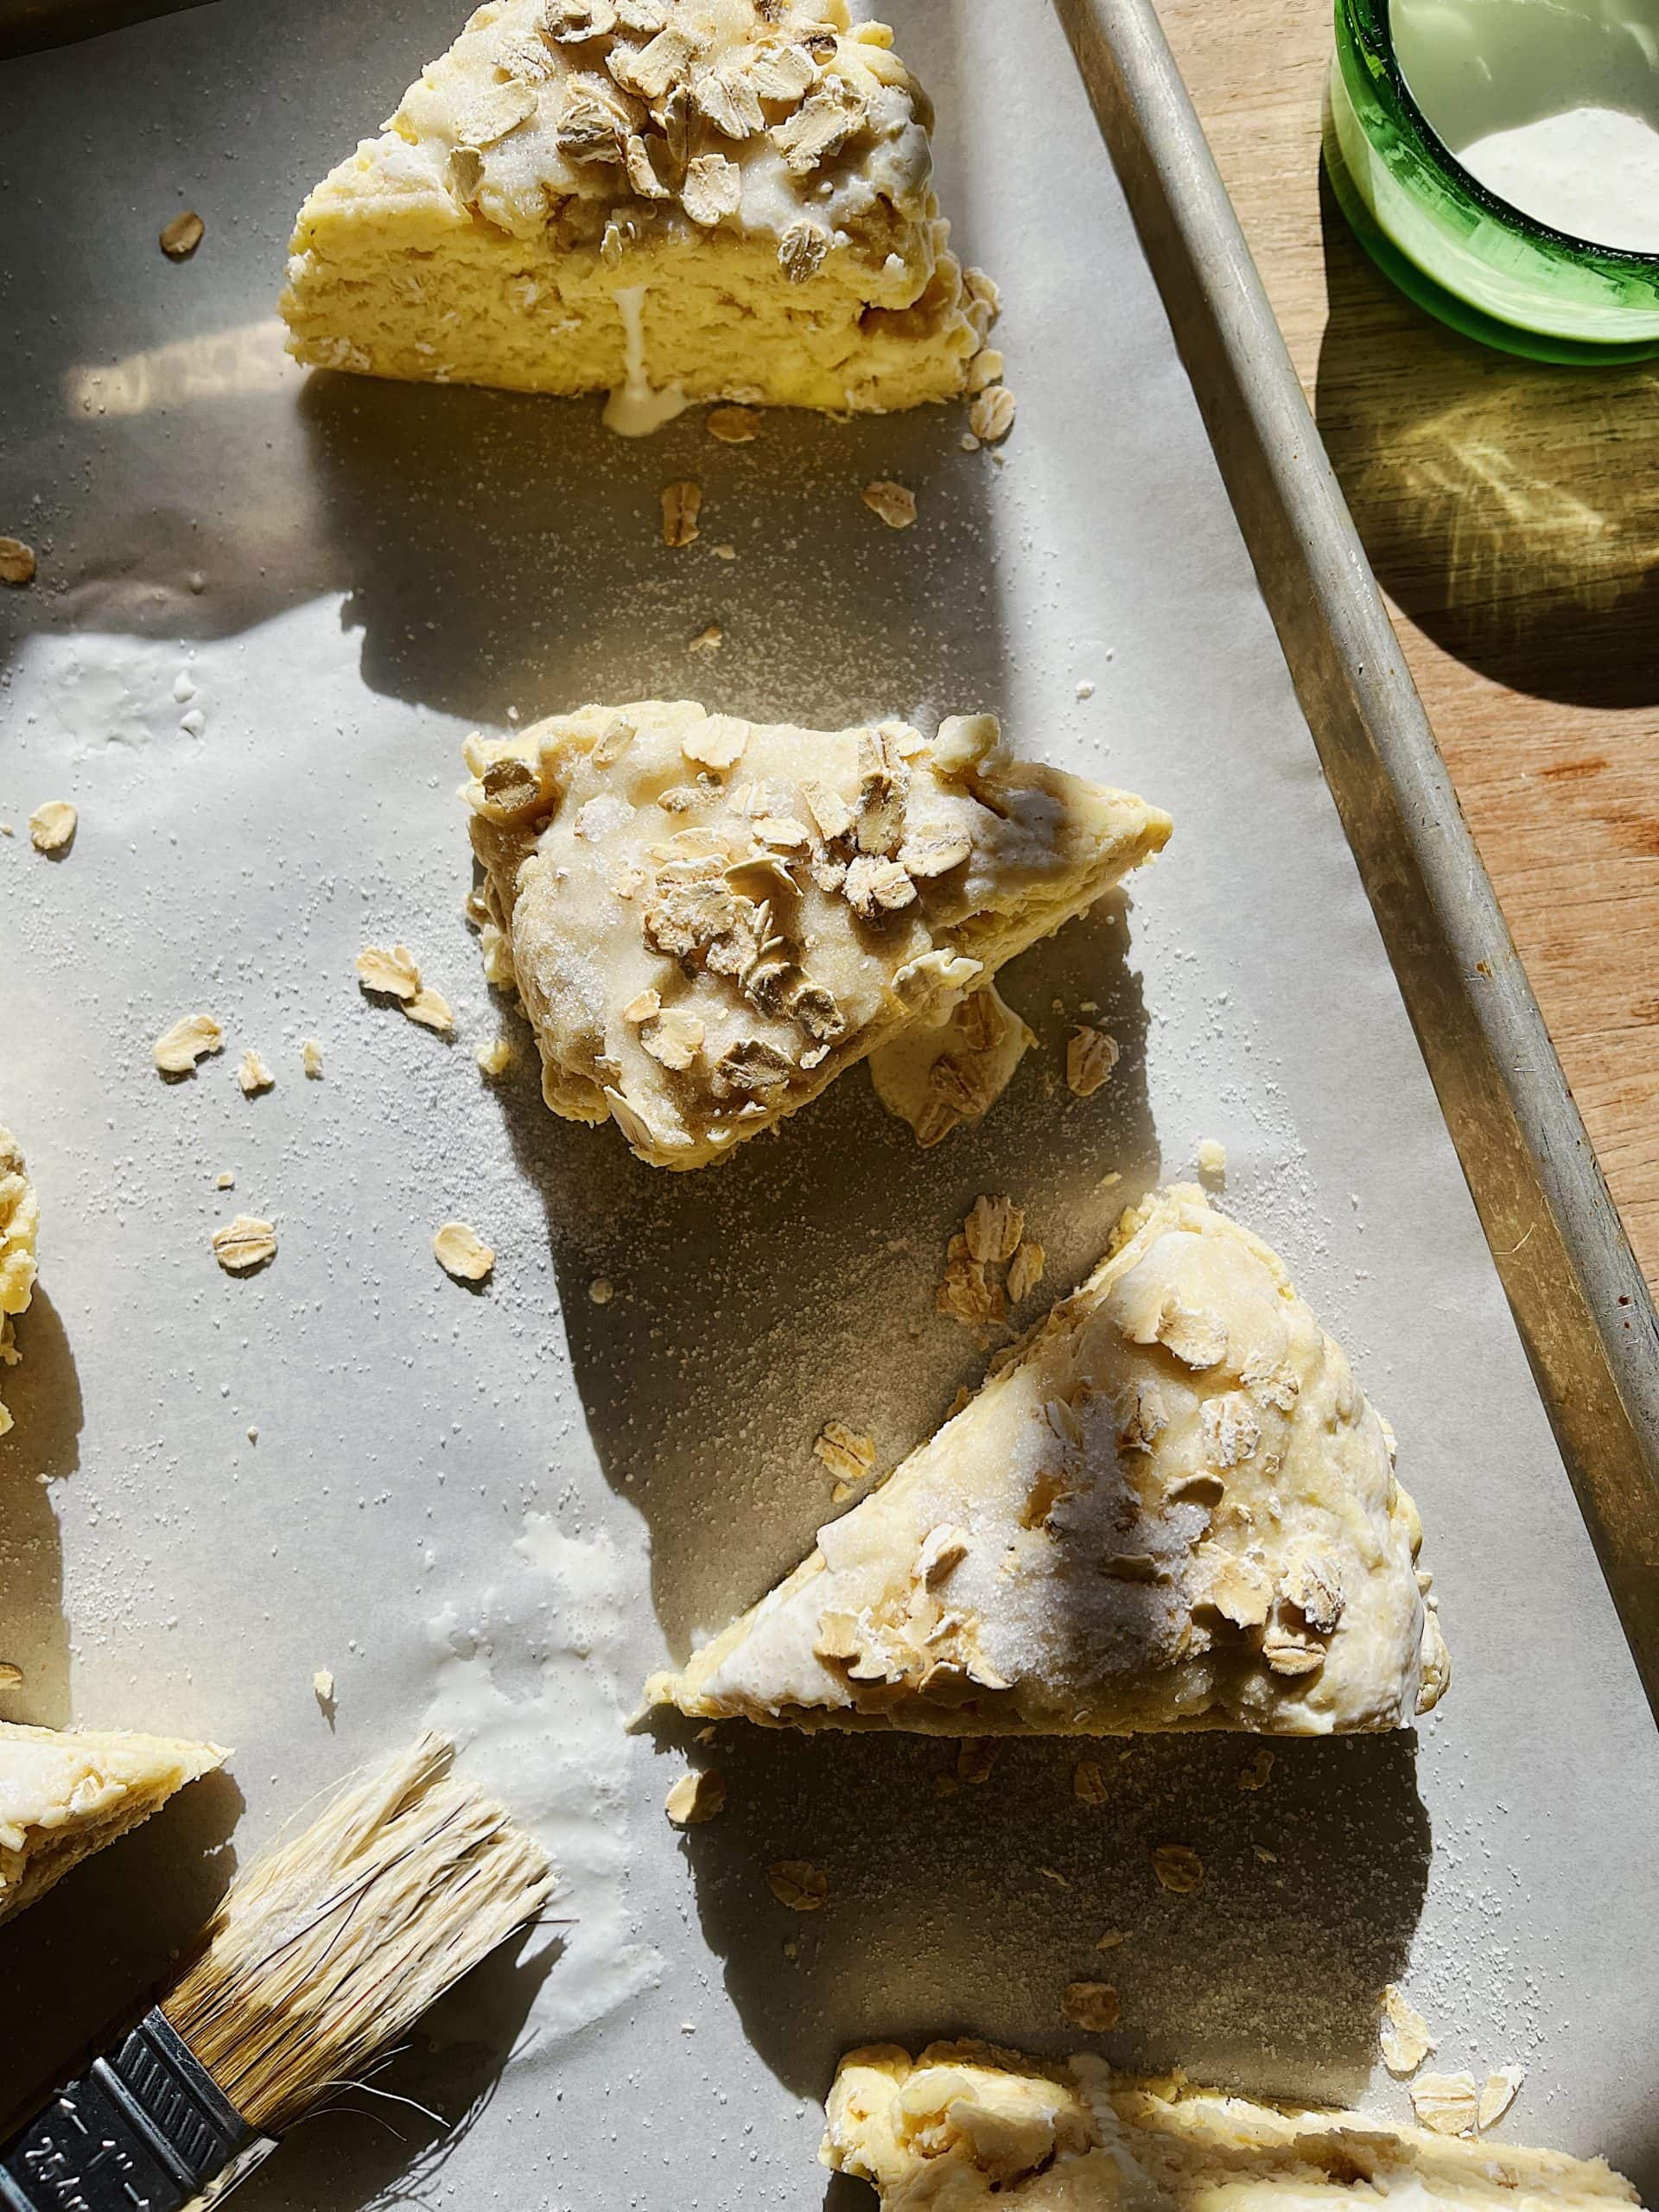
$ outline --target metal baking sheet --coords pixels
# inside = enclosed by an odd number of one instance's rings
[[[941,188],[967,255],[999,275],[1018,426],[1001,458],[961,453],[957,415],[846,424],[776,418],[751,448],[716,447],[692,416],[641,446],[609,439],[596,406],[304,377],[283,360],[271,317],[288,223],[302,193],[454,34],[451,10],[209,6],[8,65],[6,302],[15,332],[1,525],[41,547],[40,582],[8,597],[0,819],[68,796],[82,826],[60,861],[0,839],[0,1113],[23,1137],[42,1192],[43,1265],[0,1458],[5,1650],[28,1670],[10,1716],[212,1733],[234,1760],[1,1936],[0,2094],[18,2101],[165,1967],[232,1868],[315,1789],[433,1716],[549,1838],[567,1873],[565,1921],[478,1976],[350,2109],[305,2126],[247,2187],[250,2205],[815,2203],[818,2100],[849,2042],[972,2031],[1053,2051],[1074,2041],[1056,2005],[1110,1926],[1124,2020],[1107,2054],[1260,2091],[1408,2107],[1373,2064],[1376,1990],[1404,1980],[1440,2034],[1439,2063],[1529,2069],[1506,2134],[1608,2152],[1654,2195],[1659,2171],[1649,2088],[1659,2002],[1641,1939],[1659,1912],[1659,1745],[1126,205],[1046,0],[895,6],[899,41],[937,97]],[[1078,1803],[1065,1745],[1007,1745],[986,1785],[938,1796],[938,1744],[623,1729],[644,1674],[791,1565],[829,1508],[810,1439],[826,1417],[870,1426],[887,1465],[933,1426],[980,1356],[930,1305],[948,1233],[980,1190],[1024,1201],[1058,1293],[1087,1269],[1125,1198],[1190,1166],[1204,1136],[1227,1146],[1228,1203],[1279,1245],[1397,1429],[1457,1666],[1448,1700],[1414,1738],[1282,1745],[1267,1790],[1241,1794],[1233,1739],[1109,1746],[1109,1803]],[[856,1075],[717,1172],[665,1178],[541,1107],[524,1030],[490,1002],[459,910],[468,876],[455,761],[467,728],[651,690],[820,721],[994,707],[1025,747],[1167,803],[1178,834],[1132,899],[1027,957],[1005,981],[1042,1043],[986,1123],[923,1155]],[[453,1046],[359,997],[353,956],[397,937],[460,1009]],[[1067,1020],[1088,1001],[1125,1048],[1111,1086],[1079,1103],[1056,1079]],[[175,1086],[149,1066],[152,1037],[197,1006],[226,1024],[228,1051]],[[238,1207],[276,1221],[276,1263],[241,1282],[213,1264],[210,1228]],[[726,1774],[726,1814],[682,1839],[660,1808],[689,1751]],[[480,1294],[438,1273],[430,1230],[460,1214],[499,1255]],[[772,1900],[763,1870],[785,1856],[825,1868],[830,1906],[798,1918]],[[706,487],[700,543],[660,546],[658,488],[688,474]],[[893,536],[857,499],[874,474],[912,484],[922,518]],[[1148,1852],[1179,1840],[1206,1862],[1194,1897],[1159,1891]],[[164,263],[155,232],[192,203],[209,228],[192,263]],[[493,1086],[471,1056],[505,1021],[518,1063]],[[233,1080],[245,1044],[279,1076],[252,1102]],[[310,1688],[321,1665],[339,1683],[332,1726]]]

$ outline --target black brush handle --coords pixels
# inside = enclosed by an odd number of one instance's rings
[[[152,2010],[127,2034],[113,2054],[96,2060],[86,2075],[57,2093],[46,2108],[0,2149],[0,2212],[180,2212],[223,2175],[227,2188],[259,2161],[271,2145],[248,2126],[160,2010]]]

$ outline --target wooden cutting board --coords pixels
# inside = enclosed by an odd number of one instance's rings
[[[1159,0],[1160,16],[1237,210],[1484,858],[1649,1284],[1659,1291],[1659,361],[1618,371],[1554,368],[1489,352],[1442,327],[1398,296],[1352,240],[1319,165],[1323,89],[1332,43],[1330,0]]]

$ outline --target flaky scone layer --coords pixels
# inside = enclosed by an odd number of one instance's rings
[[[1385,1428],[1271,1249],[1188,1186],[1171,1186],[1123,1217],[1115,1246],[1088,1281],[1014,1347],[976,1396],[862,1503],[820,1530],[817,1549],[763,1601],[647,1694],[698,1718],[740,1717],[801,1727],[893,1727],[950,1735],[1121,1732],[1205,1727],[1298,1735],[1395,1729],[1437,1701],[1448,1675],[1445,1646],[1414,1563],[1421,1533],[1412,1502],[1395,1479]]]
[[[179,1788],[221,1765],[226,1753],[216,1745],[122,1732],[59,1731],[0,1722],[0,1922],[37,1900],[77,1863],[150,1817]]]
[[[914,2059],[899,2045],[871,2045],[843,2057],[828,2101],[823,2163],[873,2183],[883,2212],[974,2212],[990,2204],[1017,2204],[1023,2212],[1338,2212],[1342,2203],[1395,2202],[1448,2212],[1496,2207],[1522,2212],[1636,2204],[1637,2191],[1603,2161],[1388,2125],[1360,2113],[1278,2107],[1190,2088],[1180,2077],[1147,2082],[1116,2075],[1095,2056],[1049,2065],[982,2042],[935,2043]]]
[[[949,719],[931,740],[901,721],[827,732],[745,721],[682,700],[589,708],[507,739],[468,741],[473,844],[486,872],[486,963],[493,981],[515,981],[540,1047],[547,1103],[570,1119],[614,1119],[639,1157],[671,1169],[702,1166],[809,1103],[842,1071],[915,1024],[941,1022],[1009,958],[1085,909],[1166,842],[1170,819],[1141,799],[1011,756],[991,716]]]

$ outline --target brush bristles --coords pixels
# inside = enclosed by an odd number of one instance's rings
[[[206,1949],[163,2000],[162,2009],[250,2126],[273,2134],[293,2124],[327,2088],[349,2081],[458,1979],[543,1907],[554,1884],[544,1853],[495,1805],[450,1775],[453,1745],[429,1732],[379,1774],[340,1795],[310,1827],[251,1868],[230,1888],[208,1931]]]

